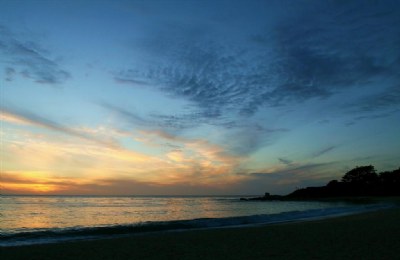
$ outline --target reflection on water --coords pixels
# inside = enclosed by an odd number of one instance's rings
[[[203,218],[217,218],[263,214],[272,214],[290,211],[301,211],[312,209],[328,208],[343,205],[338,203],[306,202],[240,202],[237,197],[112,197],[68,196],[0,196],[0,210],[1,214],[0,230],[7,233],[11,232],[32,231],[40,229],[87,227],[130,224],[151,221],[164,221]]]

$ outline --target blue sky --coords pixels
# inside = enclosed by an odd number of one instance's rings
[[[354,166],[373,164],[380,171],[398,168],[400,159],[400,5],[398,1],[120,1],[18,1],[0,0],[1,168],[3,192],[10,193],[87,194],[259,194],[267,191],[284,195],[298,187],[323,184],[332,179],[337,179]]]

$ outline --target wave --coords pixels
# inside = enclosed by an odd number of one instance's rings
[[[102,226],[98,227],[85,227],[58,229],[49,229],[10,233],[6,234],[0,234],[0,247],[11,246],[17,246],[35,244],[53,243],[66,241],[96,239],[110,237],[139,234],[149,232],[175,231],[196,229],[215,228],[278,223],[300,221],[359,213],[384,209],[393,207],[393,205],[385,204],[380,204],[376,205],[366,205],[351,207],[339,207],[301,211],[293,211],[274,214],[266,214],[236,217],[216,218],[203,218],[187,220],[164,221],[156,222],[145,222],[127,225]]]

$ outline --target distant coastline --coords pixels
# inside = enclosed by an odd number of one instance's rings
[[[395,197],[400,196],[400,167],[396,170],[377,173],[374,166],[369,165],[367,166],[358,166],[347,172],[341,179],[341,181],[333,180],[324,186],[316,187],[310,187],[299,189],[287,195],[272,195],[266,192],[264,196],[258,197],[244,197],[240,200],[249,201],[261,201],[284,200],[314,199],[335,198],[373,197]]]

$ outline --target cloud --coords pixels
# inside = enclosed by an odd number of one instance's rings
[[[75,195],[89,195],[105,194],[122,195],[147,194],[148,189],[156,190],[157,184],[149,182],[144,182],[127,179],[95,179],[85,180],[74,178],[59,178],[38,172],[35,172],[35,176],[22,172],[1,172],[2,180],[2,191],[6,194],[61,194],[66,195],[70,194]]]
[[[293,162],[294,161],[282,158],[278,158],[279,162],[280,162],[288,166],[290,166]]]
[[[150,116],[154,122],[158,122],[159,126],[178,130],[181,129],[193,128],[203,124],[213,125],[218,126],[233,127],[238,124],[233,123],[231,119],[221,117],[220,113],[210,108],[207,111],[196,109],[188,113],[184,113],[171,115],[160,114],[152,113]]]
[[[103,139],[97,138],[82,131],[68,127],[33,113],[28,111],[16,109],[12,108],[0,107],[0,120],[8,121],[8,122],[25,125],[32,125],[37,126],[61,133],[71,136],[79,138],[105,146],[117,148],[119,145],[116,140],[112,139],[113,138]]]
[[[362,97],[350,104],[348,104],[343,108],[348,114],[353,115],[352,119],[346,122],[346,126],[354,125],[359,121],[366,120],[370,120],[384,118],[399,114],[400,110],[400,83],[399,85],[390,87],[382,90],[377,93],[366,95]]]
[[[117,115],[123,118],[133,126],[144,129],[166,129],[172,132],[178,132],[185,129],[192,128],[204,123],[215,124],[220,124],[217,120],[212,122],[205,117],[203,112],[196,112],[184,114],[168,115],[153,113],[144,117],[132,109],[122,108],[121,106],[115,105],[105,102],[100,102],[99,105],[112,113]]]
[[[326,163],[312,163],[300,165],[289,165],[282,168],[273,169],[249,173],[243,173],[243,175],[247,177],[240,182],[236,183],[232,190],[245,191],[246,194],[259,195],[269,192],[273,194],[280,194],[284,195],[294,191],[294,187],[301,188],[311,186],[319,186],[323,185],[333,177],[331,176],[336,176],[336,162],[328,162]]]
[[[314,159],[315,158],[319,157],[321,156],[332,151],[333,150],[337,148],[337,146],[330,146],[328,147],[323,149],[316,152],[312,155]]]
[[[315,175],[316,171],[323,169],[328,166],[335,164],[335,162],[329,162],[327,163],[312,163],[300,165],[296,165],[292,167],[289,167],[272,171],[260,172],[250,173],[250,176],[263,177],[267,177],[267,179],[269,174],[277,176],[280,175],[288,177],[296,175],[300,177],[303,175],[307,175],[307,177],[310,177],[310,175],[321,176],[318,174]]]
[[[130,179],[137,182],[154,183],[161,185],[174,185],[211,186],[226,185],[237,179],[235,172],[243,158],[229,154],[220,146],[203,139],[187,138],[179,136],[160,130],[139,130],[128,133],[115,130],[84,128],[70,128],[34,114],[14,109],[3,109],[0,116],[0,120],[19,125],[25,125],[29,127],[3,127],[1,135],[6,141],[1,147],[1,153],[5,155],[3,170],[8,171],[17,170],[22,172],[33,171],[45,171],[57,176],[83,176],[87,180],[98,178]],[[42,131],[31,132],[32,125],[48,130],[55,131],[64,135],[52,135]],[[126,146],[122,147],[114,138],[121,137]],[[147,147],[143,151],[141,147]]]
[[[240,103],[247,103],[253,94],[253,92],[262,87],[263,81],[261,78],[266,76],[251,73],[251,64],[244,60],[235,52],[229,54],[229,51],[217,46],[197,46],[189,45],[184,47],[187,51],[183,51],[176,56],[173,63],[160,66],[146,70],[123,70],[114,78],[117,80],[121,78],[143,82],[150,86],[154,86],[167,93],[174,96],[182,97],[195,103],[204,112],[198,113],[199,118],[219,118],[222,112],[227,112],[225,110],[240,111]]]
[[[117,76],[117,77],[114,78],[116,82],[126,84],[143,85],[147,85],[146,82],[132,79],[129,79],[121,78]]]
[[[132,109],[123,108],[117,105],[115,105],[105,102],[101,102],[99,105],[103,108],[112,113],[124,119],[128,123],[132,126],[138,129],[144,129],[152,131],[155,129],[158,131],[157,129],[163,129],[164,131],[168,130],[170,135],[172,136],[174,132],[178,132],[181,130],[195,127],[202,122],[196,121],[198,115],[194,114],[176,115],[168,115],[152,114],[148,116],[143,116],[138,113]]]
[[[179,137],[204,124],[213,126],[227,130],[224,135],[220,137],[219,145],[225,149],[226,153],[241,157],[249,155],[264,146],[273,142],[273,138],[289,130],[285,128],[270,128],[264,127],[255,122],[246,120],[236,121],[223,117],[218,118],[212,115],[204,115],[207,111],[172,115],[165,115],[153,114],[147,117],[143,117],[132,111],[113,105],[105,103],[101,103],[102,107],[122,117],[130,124],[139,130],[143,130],[142,133],[157,135],[167,141],[187,142],[193,140],[183,137]]]
[[[395,86],[390,87],[376,94],[364,97],[354,104],[348,106],[354,111],[366,113],[389,110],[400,108],[400,81],[399,84]]]
[[[18,39],[16,35],[11,32],[4,26],[0,25],[0,52],[3,57],[2,61],[7,65],[5,79],[7,81],[12,81],[17,71],[18,71],[21,76],[31,79],[38,83],[49,84],[57,84],[65,81],[71,77],[70,73],[60,67],[56,60],[51,58],[48,51],[44,50],[42,46],[34,42],[20,39]]]
[[[400,114],[400,109],[396,109],[398,110],[394,110],[382,113],[378,113],[370,114],[359,116],[354,117],[353,119],[345,123],[346,126],[350,126],[355,124],[359,121],[366,120],[371,120],[384,118]]]
[[[140,131],[140,134],[145,137],[143,141],[150,143],[164,142],[173,142],[174,144],[171,155],[175,156],[179,154],[180,157],[184,156],[186,161],[195,162],[198,167],[198,162],[229,166],[229,172],[233,171],[243,158],[238,155],[233,155],[221,145],[214,144],[204,139],[196,139],[188,138],[170,134],[170,133],[160,130],[147,130],[143,131]],[[170,143],[167,147],[171,147]]]
[[[228,185],[223,185],[217,186],[201,184],[194,185],[190,183],[184,183],[165,185],[160,185],[159,183],[133,180],[131,179],[118,179],[108,178],[85,180],[74,178],[49,178],[43,177],[39,178],[28,175],[22,172],[0,172],[2,178],[1,189],[4,194],[33,194],[76,195],[178,195],[182,194],[201,195],[205,194],[212,195],[226,195],[229,189]]]
[[[161,192],[165,190],[173,193],[173,187],[188,191],[183,187],[190,187],[200,192],[202,186],[207,190],[222,191],[221,187],[227,187],[242,177],[234,175],[235,169],[242,159],[226,154],[221,147],[199,139],[185,139],[160,132],[142,133],[149,140],[145,142],[162,143],[168,141],[179,145],[179,149],[168,147],[160,154],[153,154],[147,148],[146,153],[142,153],[122,148],[116,149],[104,146],[93,145],[93,142],[77,142],[73,140],[56,137],[56,139],[44,134],[32,133],[23,128],[10,128],[4,127],[1,136],[7,140],[0,148],[4,158],[2,170],[11,173],[16,177],[24,179],[31,179],[32,181],[13,182],[8,188],[25,192],[43,192],[79,194],[83,187],[87,188],[102,194],[121,194],[123,190],[121,185],[131,183],[131,194],[148,194],[143,187],[147,187],[153,191]],[[71,185],[64,185],[57,180],[67,179],[67,175],[69,180],[74,180]],[[92,187],[81,186],[88,184]],[[124,186],[126,191],[129,185]]]
[[[155,123],[151,121],[140,116],[136,113],[128,110],[121,107],[110,104],[105,102],[100,102],[99,105],[104,108],[126,119],[131,123],[134,125],[139,126],[150,126],[154,124]]]
[[[257,123],[244,121],[244,122],[238,124],[234,127],[225,132],[221,139],[222,146],[228,151],[233,154],[240,156],[248,156],[255,152],[261,148],[270,145],[276,141],[281,135],[290,130],[283,128],[270,128],[264,127]]]
[[[125,108],[105,102],[101,102],[99,105],[109,111],[123,118],[133,125],[140,128],[151,129],[161,129],[167,129],[171,131],[178,131],[189,128],[192,128],[204,123],[213,124],[223,124],[223,122],[218,122],[218,120],[212,121],[208,120],[207,117],[211,117],[211,115],[207,115],[203,112],[197,112],[182,114],[168,115],[152,113],[146,117],[140,115],[132,109],[129,110]]]
[[[47,193],[51,192],[58,191],[68,190],[69,187],[75,185],[76,182],[66,179],[49,179],[51,178],[40,176],[44,174],[38,172],[34,172],[36,176],[34,177],[29,174],[25,174],[20,172],[5,172],[0,172],[1,176],[1,190],[6,194],[22,194]]]
[[[5,76],[5,80],[8,81],[12,81],[14,78],[16,72],[14,68],[8,67],[7,66],[4,70]]]
[[[314,98],[327,98],[339,92],[355,87],[360,88],[367,87],[369,83],[374,81],[378,78],[390,78],[398,82],[397,72],[400,68],[396,61],[400,56],[399,52],[390,53],[391,50],[398,49],[396,45],[399,41],[398,37],[400,22],[398,18],[399,8],[392,10],[384,4],[353,6],[353,3],[347,4],[333,4],[325,2],[307,9],[307,11],[280,23],[275,29],[272,37],[276,44],[276,58],[273,62],[273,72],[279,75],[279,83],[275,89],[260,96],[255,106],[264,104],[281,105],[291,101],[299,102]],[[352,8],[358,8],[354,12],[350,12]]]
[[[353,88],[366,89],[383,78],[399,81],[397,74],[400,69],[400,54],[397,50],[399,45],[400,11],[386,3],[377,3],[369,5],[355,1],[350,3],[337,4],[333,2],[316,3],[312,5],[297,6],[298,10],[277,21],[274,26],[266,31],[264,26],[255,25],[254,30],[260,33],[248,35],[248,42],[219,39],[209,40],[215,31],[202,30],[197,34],[188,33],[187,27],[181,30],[175,28],[175,33],[158,35],[156,31],[147,41],[152,42],[160,42],[158,36],[171,42],[169,50],[163,53],[159,65],[152,65],[123,69],[113,75],[116,81],[122,80],[134,84],[141,83],[158,89],[168,94],[191,101],[204,111],[198,118],[218,119],[229,113],[234,113],[244,116],[251,116],[262,107],[273,107],[304,102],[313,99],[326,99]],[[153,47],[146,50],[155,56],[159,54]],[[387,84],[381,83],[381,88],[388,88]],[[195,24],[193,28],[201,27],[201,24]],[[230,40],[233,35],[227,35]]]
[[[0,148],[4,158],[2,168],[4,171],[39,172],[45,171],[53,177],[68,176],[76,176],[87,180],[112,176],[115,178],[131,178],[140,181],[144,180],[149,181],[153,179],[159,179],[164,173],[168,174],[172,169],[174,165],[162,158],[135,151],[122,148],[116,148],[103,145],[93,142],[86,142],[58,136],[55,139],[54,136],[43,134],[33,133],[23,128],[11,128],[3,127],[1,135],[6,140]],[[162,180],[166,181],[170,179],[165,176]],[[33,174],[33,177],[37,176],[39,179],[39,174]]]

